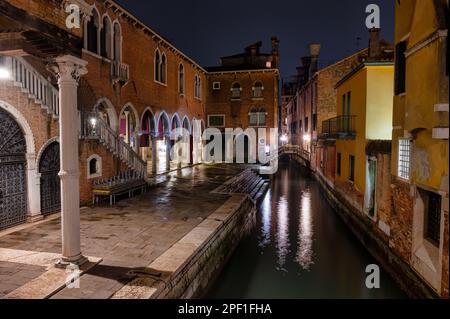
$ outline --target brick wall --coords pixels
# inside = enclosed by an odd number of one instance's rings
[[[392,213],[390,222],[391,228],[391,232],[390,247],[399,255],[404,259],[408,261],[411,257],[412,237],[413,213],[413,199],[410,195],[410,185],[397,179],[398,178],[392,175],[392,183],[391,187],[392,199]]]
[[[266,128],[278,128],[278,73],[276,70],[264,71],[266,72],[259,71],[216,73],[212,73],[208,75],[207,115],[220,114],[225,114],[225,126],[229,128],[235,128],[239,127],[245,129],[249,126],[249,113],[252,108],[259,108],[264,107],[267,113],[266,124]],[[231,89],[234,82],[239,83],[242,89],[240,101],[231,101]],[[263,84],[263,99],[252,99],[253,92],[252,88],[257,80]],[[213,82],[220,82],[220,90],[212,90]]]
[[[12,82],[0,81],[0,94],[1,100],[9,104],[22,114],[28,123],[33,134],[36,156],[37,156],[45,143],[50,139],[59,135],[58,121],[54,119],[38,103],[37,105],[33,99],[28,98],[28,95],[23,93],[20,88],[12,85]]]

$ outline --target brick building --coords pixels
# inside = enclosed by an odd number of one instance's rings
[[[93,185],[128,172],[143,178],[188,164],[202,162],[201,133],[206,127],[208,115],[226,114],[225,123],[237,127],[277,127],[278,83],[278,40],[272,39],[273,49],[271,54],[259,53],[260,44],[250,46],[244,55],[222,58],[223,65],[218,68],[205,69],[114,1],[78,0],[38,0],[34,1],[10,0],[0,2],[0,99],[1,145],[6,144],[10,148],[1,149],[0,158],[1,189],[0,228],[6,228],[28,221],[34,221],[61,210],[60,184],[65,183],[58,175],[62,169],[69,172],[71,185],[80,185],[66,200],[71,205],[71,211],[77,211],[79,202],[91,202]],[[190,141],[189,156],[179,163],[169,156],[171,147],[182,135]],[[68,28],[66,6],[76,4],[81,11],[80,28]],[[236,98],[236,84],[240,85],[240,99]],[[70,137],[69,143],[60,143],[63,137]],[[172,129],[185,129],[173,134]]]

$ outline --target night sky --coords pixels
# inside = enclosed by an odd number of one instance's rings
[[[118,0],[119,3],[150,27],[172,42],[179,49],[205,67],[219,65],[219,57],[239,53],[248,45],[258,41],[263,41],[263,51],[270,51],[270,38],[275,35],[280,39],[281,71],[284,78],[294,74],[301,56],[308,55],[307,45],[312,42],[322,43],[320,66],[326,65],[367,46],[368,40],[368,32],[365,26],[365,9],[368,4],[378,4],[381,9],[381,20],[382,38],[392,41],[394,24],[394,0],[388,0],[258,0],[204,0],[164,1]],[[357,46],[357,37],[361,38]]]

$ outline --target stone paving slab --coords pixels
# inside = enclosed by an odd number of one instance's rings
[[[121,288],[118,292],[114,294],[112,298],[117,299],[131,298],[142,299],[149,299],[157,292],[160,281],[164,282],[170,279],[169,277],[181,269],[201,246],[221,227],[226,220],[239,206],[242,199],[241,195],[229,199],[206,219],[192,230],[179,241],[166,251],[144,269],[150,272],[163,275],[164,278],[160,280],[150,280],[145,277],[139,277],[135,278],[130,282]],[[219,215],[222,219],[216,219]]]
[[[118,202],[116,206],[89,207],[81,211],[81,244],[83,253],[87,256],[97,256],[103,258],[102,262],[84,273],[80,279],[80,289],[72,289],[64,288],[50,298],[110,298],[135,277],[128,275],[133,271],[147,267],[216,211],[217,221],[226,218],[226,214],[221,215],[217,210],[230,199],[229,195],[209,193],[225,181],[243,171],[247,167],[224,165],[202,165],[184,169],[167,175],[162,183],[143,195]],[[20,261],[26,264],[27,260],[34,259],[33,263],[39,263],[39,258],[53,258],[60,255],[61,246],[60,218],[58,217],[5,235],[0,234],[0,247],[29,252],[45,253],[38,258],[31,254],[20,257]],[[190,247],[190,251],[200,244],[199,239],[207,235],[200,232],[185,240],[183,248]],[[24,297],[28,292],[31,296],[44,297],[43,293],[35,295],[25,287],[12,296]],[[15,287],[0,280],[0,291],[8,291]],[[207,233],[213,226],[209,220],[201,228]],[[12,281],[24,286],[23,279],[12,275]],[[6,264],[4,270],[13,269],[18,263]],[[58,277],[58,275],[50,273],[48,280]],[[39,282],[35,275],[34,282]],[[38,277],[44,273],[37,273]]]

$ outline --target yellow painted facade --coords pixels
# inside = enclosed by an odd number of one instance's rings
[[[412,153],[411,174],[410,183],[422,185],[437,191],[448,191],[448,137],[444,139],[433,138],[433,129],[440,128],[448,128],[448,75],[446,75],[446,37],[443,36],[447,31],[436,11],[433,0],[416,1],[410,0],[396,3],[396,43],[407,41],[406,76],[406,88],[405,93],[394,97],[394,103],[392,169],[392,175],[398,176],[398,138],[411,138],[414,142]],[[435,105],[447,105],[447,111],[441,112],[435,111]]]
[[[336,179],[342,182],[348,182],[350,177],[350,156],[355,156],[354,181],[354,186],[360,193],[364,194],[365,190],[366,176],[366,153],[365,148],[369,140],[390,140],[392,136],[392,122],[394,67],[391,63],[380,64],[374,63],[366,63],[350,76],[344,80],[340,82],[337,88],[337,97],[338,101],[337,110],[338,117],[345,115],[344,112],[348,115],[348,109],[344,107],[344,97],[350,92],[350,115],[354,117],[354,126],[356,133],[355,138],[337,139],[336,144],[336,153],[341,155],[341,174],[336,174]],[[348,103],[348,97],[345,98],[346,104]]]
[[[405,51],[405,70],[399,78],[404,78],[404,89],[395,93],[394,100],[393,134],[391,172],[393,183],[406,185],[412,210],[407,212],[412,223],[411,228],[411,264],[416,272],[441,296],[448,297],[448,273],[449,269],[448,250],[448,233],[449,225],[448,218],[449,158],[448,123],[449,109],[448,48],[447,48],[449,4],[447,0],[409,0],[395,2],[396,19],[395,28],[395,38],[396,48],[403,44]],[[402,179],[399,172],[399,139],[410,141],[409,163],[410,175]],[[432,243],[425,230],[430,222],[427,216],[430,210],[436,215],[435,238]],[[430,196],[434,198],[433,202],[442,205],[429,208]],[[396,51],[396,60],[402,59],[401,52]],[[394,201],[394,207],[402,203]]]

